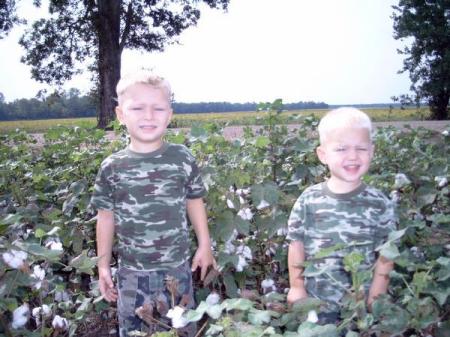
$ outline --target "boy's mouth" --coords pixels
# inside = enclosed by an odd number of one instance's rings
[[[147,130],[152,130],[157,128],[157,126],[155,125],[143,125],[139,126],[140,129]]]
[[[346,171],[353,172],[357,172],[359,170],[360,166],[361,165],[345,165],[344,168]]]

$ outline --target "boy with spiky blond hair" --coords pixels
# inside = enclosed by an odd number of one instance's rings
[[[130,331],[144,329],[151,334],[162,327],[157,324],[146,324],[134,313],[137,308],[146,308],[146,315],[154,316],[163,321],[173,302],[190,309],[194,304],[191,271],[201,268],[201,280],[210,265],[215,266],[208,229],[206,213],[202,198],[206,192],[194,158],[185,146],[167,143],[162,140],[173,114],[171,106],[171,90],[167,80],[142,71],[121,78],[117,86],[118,104],[116,110],[117,118],[127,129],[130,139],[128,147],[110,156],[104,160],[97,176],[91,203],[97,210],[97,248],[100,291],[107,301],[118,301],[120,336],[128,336]],[[112,280],[110,265],[114,235],[118,236],[119,267],[117,273],[117,289]],[[188,264],[190,244],[186,212],[195,230],[198,246],[190,269]],[[188,326],[184,332],[190,336],[194,334],[196,327]],[[165,283],[167,279],[176,280],[168,291]],[[178,295],[172,300],[174,292]]]
[[[368,171],[374,151],[372,140],[372,127],[370,119],[366,114],[356,108],[340,108],[329,112],[321,120],[318,127],[320,142],[317,152],[320,161],[328,167],[331,176],[327,181],[307,188],[297,200],[292,209],[288,223],[288,233],[287,238],[290,242],[288,254],[288,261],[290,288],[287,298],[289,304],[312,295],[328,304],[323,313],[319,315],[322,323],[335,323],[339,318],[339,312],[344,296],[351,288],[351,276],[344,268],[343,258],[350,253],[356,251],[364,256],[363,266],[367,271],[375,264],[372,283],[365,288],[368,307],[380,294],[386,293],[389,282],[389,273],[393,267],[393,263],[383,256],[376,256],[375,248],[380,245],[395,228],[396,219],[394,213],[393,203],[378,190],[363,183],[362,178]],[[318,276],[305,278],[302,273],[304,269],[298,266],[309,260],[319,269],[327,268],[327,273]],[[347,247],[320,259],[311,258],[322,249],[339,246]]]

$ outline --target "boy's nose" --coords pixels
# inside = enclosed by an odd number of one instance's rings
[[[350,149],[348,153],[348,157],[351,159],[356,159],[358,157],[358,153],[356,149]]]
[[[150,108],[146,108],[144,112],[144,116],[146,119],[150,119],[150,121],[153,117],[153,109],[149,107]]]

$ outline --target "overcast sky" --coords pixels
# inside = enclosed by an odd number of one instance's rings
[[[261,102],[282,98],[284,102],[313,101],[331,104],[389,103],[391,96],[407,93],[410,85],[408,74],[398,74],[404,56],[397,54],[397,49],[403,46],[404,42],[394,40],[391,15],[397,1],[389,0],[231,0],[227,12],[204,8],[197,27],[192,27],[179,36],[179,44],[168,46],[163,53],[143,53],[135,51],[124,51],[122,59],[122,71],[126,72],[139,67],[151,68],[168,79],[172,84],[176,102],[218,101],[239,102]],[[20,57],[25,53],[17,43],[24,28],[17,28],[6,38],[0,41],[2,60],[0,64],[0,90],[8,101],[20,98],[34,97],[39,89],[45,87],[30,79],[28,67],[20,63]],[[78,87],[83,93],[89,88],[88,75],[70,82],[69,87]],[[39,15],[31,5],[31,0],[22,0],[22,12],[28,18]]]

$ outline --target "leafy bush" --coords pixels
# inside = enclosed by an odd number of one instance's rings
[[[450,136],[423,129],[401,131],[393,128],[379,129],[375,137],[376,153],[370,172],[365,179],[397,201],[400,220],[399,229],[381,249],[396,262],[389,293],[374,303],[372,312],[368,312],[363,300],[352,293],[342,307],[342,320],[339,326],[330,325],[322,326],[306,321],[312,310],[320,311],[321,302],[310,298],[289,308],[284,301],[288,282],[285,237],[289,212],[296,198],[306,187],[323,180],[328,172],[315,156],[317,118],[303,117],[300,128],[293,133],[280,123],[279,101],[261,107],[267,113],[262,130],[255,133],[248,127],[242,139],[230,141],[224,139],[219,125],[213,123],[193,126],[189,135],[172,133],[167,134],[168,141],[186,144],[193,151],[202,169],[204,181],[208,188],[207,205],[210,228],[220,271],[210,271],[204,284],[196,283],[197,308],[184,316],[186,320],[200,322],[203,327],[200,331],[209,336],[336,336],[346,330],[349,337],[374,333],[396,336],[444,336],[450,325],[449,311],[450,279],[450,205],[449,192]],[[93,321],[101,325],[114,319],[115,311],[101,299],[97,284],[95,242],[95,214],[87,207],[96,173],[103,158],[126,145],[126,136],[110,142],[103,131],[80,128],[55,127],[46,133],[44,144],[35,144],[31,136],[21,131],[0,136],[0,332],[8,336],[28,336],[81,335]],[[360,275],[357,256],[349,255],[346,261],[355,276]],[[209,299],[212,293],[222,300],[212,303]],[[400,238],[400,245],[393,244]]]

